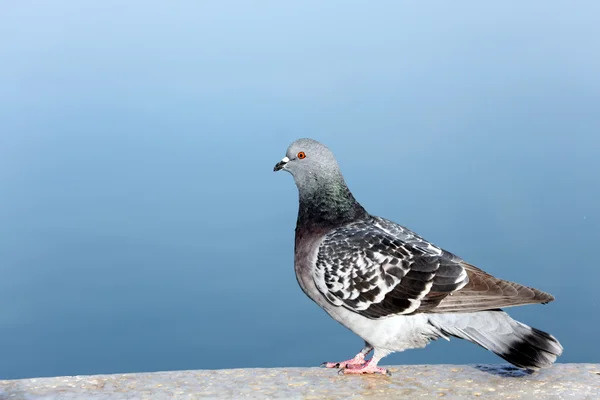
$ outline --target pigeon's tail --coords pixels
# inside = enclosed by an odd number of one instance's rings
[[[513,319],[501,309],[469,313],[453,313],[434,315],[430,315],[430,323],[439,329],[442,333],[471,341],[496,354],[517,367],[534,370],[552,365],[561,354],[563,349],[559,342],[552,335],[521,323]]]

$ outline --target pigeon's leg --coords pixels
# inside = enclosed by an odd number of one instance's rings
[[[366,355],[372,351],[373,347],[369,343],[365,342],[364,348],[353,358],[345,361],[339,362],[325,362],[321,364],[322,367],[329,368],[348,368],[359,367],[365,364],[365,359]]]
[[[383,368],[377,366],[378,362],[388,353],[380,352],[376,349],[374,354],[372,358],[360,366],[356,366],[347,368],[344,368],[339,371],[340,374],[371,374],[378,373],[384,375],[391,376],[391,373],[387,369]]]

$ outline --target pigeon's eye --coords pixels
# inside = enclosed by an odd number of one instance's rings
[[[302,152],[297,153],[297,157],[298,159],[302,159],[306,158],[306,154],[305,153],[301,151]]]

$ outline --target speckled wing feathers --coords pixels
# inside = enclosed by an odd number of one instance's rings
[[[443,293],[447,294],[460,288],[468,282],[467,274],[456,257],[434,246],[408,230],[381,218],[374,218],[370,220],[354,222],[337,229],[325,236],[320,245],[314,272],[314,279],[317,287],[328,300],[335,305],[342,306],[370,318],[379,318],[397,314],[409,314],[419,310],[423,299],[430,293]],[[426,302],[431,306],[433,302]]]
[[[554,298],[547,293],[515,283],[496,278],[465,262],[460,258],[430,243],[410,230],[383,218],[371,217],[370,219],[354,222],[338,228],[326,235],[320,244],[313,275],[317,288],[333,305],[342,306],[367,317],[375,319],[398,314],[410,314],[419,312],[438,313],[478,311],[527,304],[551,302]]]

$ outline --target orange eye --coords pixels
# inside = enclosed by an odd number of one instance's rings
[[[297,156],[298,159],[302,159],[306,158],[306,154],[305,153],[301,151],[301,152],[298,153]]]

